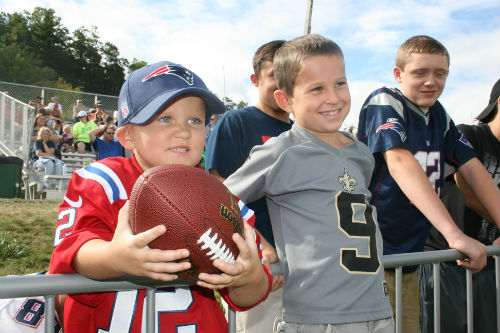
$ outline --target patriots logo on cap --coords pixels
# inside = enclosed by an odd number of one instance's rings
[[[400,135],[401,140],[403,143],[406,139],[406,136],[405,131],[403,127],[399,122],[392,119],[388,119],[388,121],[386,124],[382,125],[377,128],[376,133],[377,133],[382,130],[388,130],[388,129],[392,130],[396,132]]]
[[[175,75],[182,79],[191,86],[193,83],[193,73],[189,71],[181,66],[173,65],[166,65],[161,67],[160,67],[149,74],[141,81],[144,82],[152,78],[156,77],[160,75],[167,74]]]
[[[127,101],[123,101],[120,107],[121,115],[124,120],[127,116],[128,116],[129,112],[128,106],[126,102]]]

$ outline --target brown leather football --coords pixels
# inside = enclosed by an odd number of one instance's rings
[[[200,272],[212,273],[221,273],[212,265],[214,259],[219,258],[227,262],[234,262],[239,253],[237,246],[232,240],[232,234],[236,232],[242,234],[243,227],[241,213],[236,200],[226,187],[216,178],[203,170],[189,166],[174,164],[170,164],[152,168],[143,173],[136,181],[131,194],[129,204],[129,220],[133,233],[137,234],[150,229],[161,223],[166,225],[167,231],[148,245],[151,247],[166,250],[186,248],[190,251],[189,259],[192,268],[178,275],[180,278],[196,280]]]

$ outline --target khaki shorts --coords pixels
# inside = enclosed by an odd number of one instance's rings
[[[279,322],[273,333],[394,333],[395,328],[393,317],[378,320],[354,323],[340,324],[333,324],[313,325],[309,324],[287,323],[283,321]]]
[[[413,333],[420,332],[420,328],[419,324],[420,318],[420,307],[419,290],[417,273],[416,271],[410,273],[402,274],[402,331],[404,332]],[[395,272],[387,270],[385,272],[385,278],[388,287],[391,306],[392,306],[394,316],[396,315],[395,306]]]
[[[283,288],[282,288],[270,293],[265,301],[250,310],[236,313],[236,332],[239,333],[245,332],[246,333],[257,333],[272,332],[276,318],[282,318],[282,300]]]

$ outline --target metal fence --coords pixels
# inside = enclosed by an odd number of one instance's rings
[[[96,100],[101,101],[104,110],[110,114],[117,108],[118,100],[117,96],[102,95],[51,88],[9,83],[0,81],[0,154],[8,156],[16,156],[23,159],[25,168],[30,163],[30,155],[32,146],[31,137],[35,112],[35,108],[28,105],[30,100],[34,100],[37,96],[57,96],[61,105],[63,105],[63,121],[71,122],[73,114],[72,110],[77,99],[82,99],[85,105],[93,107]],[[47,100],[51,97],[47,97],[43,100],[48,104]]]
[[[96,101],[101,101],[104,110],[111,114],[117,109],[118,103],[118,96],[105,95],[101,94],[67,90],[29,85],[11,83],[0,81],[0,92],[10,96],[27,105],[32,100],[39,96],[43,98],[42,103],[48,105],[51,101],[52,97],[58,97],[59,102],[62,107],[62,112],[63,120],[68,122],[72,120],[73,112],[73,108],[76,104],[76,99],[82,99],[85,110],[93,108]]]
[[[145,278],[135,277],[128,277],[103,281],[92,280],[77,274],[59,274],[55,275],[35,275],[0,277],[0,298],[9,298],[35,296],[44,296],[46,301],[45,312],[45,323],[54,323],[55,312],[55,295],[62,294],[97,292],[142,289],[147,289],[146,320],[146,332],[155,332],[155,289],[163,287],[179,287],[189,285],[183,281],[176,281],[169,283],[163,283]],[[434,276],[434,304],[440,305],[439,274],[439,262],[456,260],[464,256],[456,250],[444,250],[442,251],[435,251],[384,256],[382,260],[385,268],[396,268],[396,274],[396,332],[402,332],[402,267],[427,263],[433,263],[435,271]],[[467,270],[467,310],[468,332],[473,332],[473,309],[472,276],[471,272]],[[497,307],[497,332],[500,332],[500,291],[500,260],[495,258],[496,290],[491,291],[496,293]],[[235,312],[230,309],[228,314],[229,332],[236,332]],[[436,333],[440,332],[440,319],[439,306],[435,306],[434,315],[435,323],[434,328]],[[487,246],[488,255],[500,255],[500,246]],[[45,324],[45,332],[54,333],[54,325]],[[280,274],[279,266],[273,265],[273,274]]]
[[[31,146],[31,131],[33,118],[35,113],[35,109],[4,93],[0,93],[0,152],[8,156],[16,156],[22,159],[26,163],[28,163]]]

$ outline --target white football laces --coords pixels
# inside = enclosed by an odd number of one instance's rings
[[[223,243],[222,239],[218,239],[218,234],[216,233],[212,236],[210,236],[211,232],[212,232],[212,228],[210,228],[198,239],[197,244],[204,243],[201,247],[202,251],[207,249],[211,250],[205,255],[209,256],[213,256],[209,259],[214,260],[219,258],[228,263],[235,263],[235,258],[233,254],[227,246]]]

